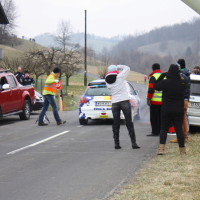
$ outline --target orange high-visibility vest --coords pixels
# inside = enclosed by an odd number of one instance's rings
[[[52,95],[56,95],[57,89],[56,87],[57,83],[56,82],[49,84],[45,84],[43,92],[43,95],[52,94]],[[52,77],[50,76],[53,76],[54,80],[56,80],[56,76],[53,74],[51,74],[47,77],[47,79]]]

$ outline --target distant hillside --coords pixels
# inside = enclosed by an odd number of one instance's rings
[[[109,38],[101,37],[91,34],[87,34],[87,46],[93,49],[97,52],[100,52],[103,48],[107,48],[109,49],[118,43],[121,39],[121,37],[117,37]],[[54,38],[56,36],[49,33],[44,33],[46,34],[39,35],[35,37],[36,42],[44,46],[49,47],[53,47],[57,46],[57,45]],[[79,43],[82,46],[84,46],[84,33],[76,33],[72,34],[71,42],[75,43]]]
[[[172,26],[167,26],[160,28],[155,29],[147,33],[137,36],[128,36],[122,40],[115,46],[112,49],[111,56],[112,54],[112,63],[122,63],[130,66],[134,70],[140,72],[144,72],[148,73],[151,69],[150,66],[155,62],[159,62],[163,67],[166,70],[171,63],[175,63],[178,58],[182,57],[186,59],[187,66],[191,68],[195,65],[200,65],[200,18],[199,18],[187,23],[176,24]]]
[[[26,40],[27,39],[22,39],[18,38],[20,45],[7,46],[5,45],[0,45],[0,48],[3,49],[3,56],[6,57],[12,58],[13,57],[20,57],[24,52],[35,48],[40,49],[40,48],[44,48],[45,47],[32,41]]]

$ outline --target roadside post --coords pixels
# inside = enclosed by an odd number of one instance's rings
[[[61,90],[60,91],[59,100],[59,111],[62,123],[63,123],[63,116],[64,104],[63,93],[62,88],[62,84],[61,73],[60,75],[60,80],[57,84],[57,89]]]

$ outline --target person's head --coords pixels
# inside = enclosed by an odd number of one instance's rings
[[[119,72],[117,70],[117,66],[115,65],[110,65],[108,68],[108,72],[105,77],[105,81],[110,84],[114,83],[116,81],[117,75]]]
[[[186,68],[185,60],[184,59],[180,59],[176,62],[180,65],[180,69],[182,69]]]
[[[30,75],[28,71],[25,71],[24,74],[25,77],[29,77]]]
[[[195,66],[192,71],[193,74],[198,74],[199,76],[200,72],[200,67],[199,66]]]
[[[56,77],[59,77],[61,72],[61,69],[57,67],[55,67],[53,71]]]
[[[160,68],[160,64],[156,63],[155,62],[152,66],[152,70],[154,71],[155,70],[159,70]]]
[[[176,64],[171,64],[167,73],[167,78],[176,79],[180,79],[181,77],[180,78],[179,66]]]
[[[22,67],[20,66],[19,65],[17,71],[21,73],[22,71]]]

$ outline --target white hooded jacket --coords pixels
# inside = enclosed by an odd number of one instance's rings
[[[128,100],[130,99],[127,88],[127,83],[126,79],[130,71],[130,68],[128,66],[124,65],[117,65],[117,69],[122,71],[118,73],[120,74],[113,74],[112,72],[107,74],[105,79],[106,81],[107,88],[111,90],[112,98],[112,103],[115,103],[123,101]],[[110,80],[111,76],[116,76],[116,80],[112,83],[110,83],[109,78]]]

